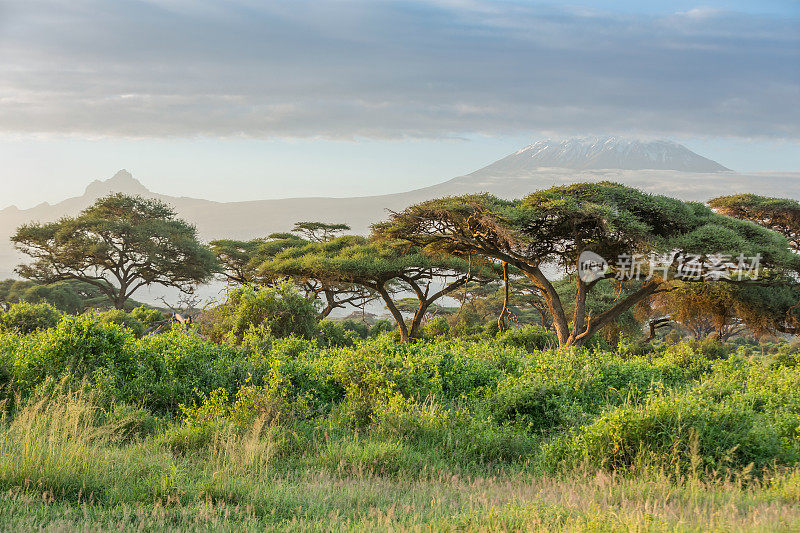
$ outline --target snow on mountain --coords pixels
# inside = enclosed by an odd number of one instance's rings
[[[521,172],[543,168],[564,168],[582,170],[618,169],[625,170],[667,170],[707,173],[729,171],[726,167],[693,152],[684,146],[674,142],[664,140],[642,141],[609,137],[603,138],[578,138],[559,141],[553,140],[539,141],[516,152],[480,170],[504,174],[517,174]]]

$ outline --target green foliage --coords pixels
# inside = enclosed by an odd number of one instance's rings
[[[0,329],[14,330],[24,334],[30,333],[39,330],[55,327],[61,319],[62,315],[58,310],[49,304],[45,303],[34,304],[25,302],[14,304],[9,310],[0,312]]]
[[[436,317],[427,321],[424,326],[424,337],[431,339],[447,336],[450,331],[450,325],[446,317]]]
[[[609,300],[599,312],[591,306],[590,293],[603,285],[575,281],[571,291],[576,316],[568,316],[564,298],[540,268],[545,264],[560,264],[565,274],[575,272],[581,252],[590,250],[611,261],[623,255],[680,252],[702,254],[715,253],[752,256],[759,254],[771,275],[782,276],[797,270],[798,258],[792,253],[784,236],[753,224],[718,214],[703,205],[650,194],[616,183],[600,182],[561,186],[534,192],[519,200],[507,201],[485,194],[436,199],[420,203],[392,216],[390,220],[375,226],[375,233],[386,239],[400,239],[425,251],[483,258],[499,262],[511,262],[531,279],[544,296],[560,346],[583,345],[600,330],[621,319],[622,315],[670,283],[669,276],[653,275],[642,281],[633,281],[621,286],[625,293]],[[673,260],[670,270],[674,272],[678,262]]]
[[[64,217],[58,221],[44,224],[33,223],[20,226],[11,239],[17,249],[31,257],[34,262],[19,267],[18,271],[23,277],[44,283],[68,280],[78,280],[94,286],[106,295],[115,308],[122,309],[130,296],[140,287],[155,283],[190,291],[194,284],[207,281],[218,267],[214,254],[197,240],[196,229],[184,221],[176,218],[175,210],[160,201],[115,194],[100,199],[75,217]]]
[[[16,385],[29,391],[42,384],[48,379],[56,382],[66,378],[76,384],[85,378],[103,380],[110,387],[116,387],[119,382],[133,377],[133,356],[127,346],[132,336],[130,331],[116,324],[104,324],[92,318],[67,316],[62,319],[55,328],[47,329],[25,337],[16,339],[15,345],[7,346],[15,352],[14,374]]]
[[[282,283],[272,287],[264,287],[256,289],[251,287],[239,287],[230,292],[228,301],[215,311],[216,323],[212,326],[211,337],[218,341],[226,340],[234,344],[240,344],[248,330],[252,328],[259,328],[277,338],[281,338],[294,335],[310,339],[315,337],[318,318],[317,304],[315,300],[308,299],[299,293],[291,283]]]
[[[82,312],[85,306],[82,296],[78,291],[75,283],[65,282],[59,282],[47,285],[38,284],[30,281],[8,279],[0,282],[0,305],[10,306],[18,302],[39,303],[48,303],[60,311],[71,314],[76,314]]]
[[[344,324],[340,322],[336,322],[328,320],[322,320],[318,326],[320,343],[324,347],[344,347],[353,346],[360,337],[355,331],[346,328]]]
[[[135,318],[146,327],[150,327],[153,323],[162,321],[166,319],[163,313],[157,309],[146,306],[140,306],[133,309],[130,313],[131,316]]]
[[[133,313],[128,313],[120,309],[113,309],[101,314],[99,318],[101,323],[108,323],[121,325],[129,329],[136,337],[140,337],[144,334],[146,327]]]
[[[90,392],[120,439],[136,441],[157,433],[153,444],[175,455],[202,454],[256,431],[252,445],[280,432],[283,436],[270,460],[301,461],[338,472],[340,460],[353,467],[368,465],[389,472],[398,472],[422,461],[446,469],[500,468],[550,470],[585,464],[611,469],[646,468],[701,476],[750,468],[754,476],[774,466],[794,465],[800,461],[800,374],[794,345],[776,345],[776,355],[738,355],[737,347],[714,339],[661,344],[649,351],[615,354],[602,347],[555,349],[552,334],[538,328],[519,328],[482,340],[452,339],[446,334],[411,344],[396,344],[387,334],[363,339],[348,322],[322,321],[307,339],[290,336],[278,338],[250,323],[240,345],[216,344],[183,329],[137,338],[130,329],[97,316],[67,317],[54,328],[24,334],[14,331],[0,332],[0,377],[18,409],[40,394],[51,394],[63,384]],[[360,448],[355,439],[369,441]]]
[[[345,319],[341,323],[345,330],[354,332],[360,339],[365,339],[371,335],[372,329],[369,324],[361,320]]]
[[[531,353],[541,350],[553,348],[558,345],[558,341],[554,334],[539,326],[527,326],[522,328],[514,328],[498,335],[498,341],[503,345],[519,347]]]
[[[729,216],[755,223],[768,228],[781,234],[787,238],[795,251],[800,251],[800,203],[792,199],[765,197],[753,194],[741,194],[737,195],[717,197],[709,201],[709,206],[718,212]]]
[[[784,447],[785,439],[794,440],[798,428],[792,428],[788,434],[754,409],[737,401],[716,402],[695,394],[656,396],[642,405],[614,410],[592,422],[570,443],[571,451],[582,454],[582,459],[613,468],[625,468],[644,462],[679,471],[702,471],[753,468],[757,470],[775,462],[785,464],[798,461],[797,446]]]
[[[370,329],[370,335],[374,337],[379,335],[393,331],[395,329],[395,325],[391,323],[388,319],[379,319],[374,323]]]

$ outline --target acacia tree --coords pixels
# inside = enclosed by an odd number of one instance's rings
[[[310,243],[304,247],[288,249],[276,255],[273,259],[262,264],[261,272],[270,275],[285,275],[311,278],[333,284],[352,284],[375,292],[380,296],[397,323],[403,343],[419,337],[420,329],[427,311],[437,300],[452,293],[469,281],[481,278],[487,274],[485,269],[470,266],[466,261],[455,257],[425,253],[416,247],[384,241],[369,240],[358,236],[343,236],[326,241]],[[402,289],[413,292],[418,301],[409,328],[394,298]]]
[[[349,225],[341,223],[305,222],[297,222],[291,231],[302,236],[307,240],[313,242],[323,242],[328,241],[351,229]]]
[[[682,325],[696,338],[702,338],[713,334],[722,341],[742,332],[748,327],[741,317],[746,311],[743,307],[745,302],[739,298],[737,288],[732,284],[717,283],[695,284],[682,283],[657,296],[654,301],[655,307],[668,315],[670,319]]]
[[[219,262],[222,268],[221,272],[228,281],[240,285],[247,285],[256,283],[256,270],[252,263],[252,259],[258,248],[264,244],[264,239],[255,239],[247,241],[228,239],[210,241],[209,246]]]
[[[306,273],[290,273],[279,272],[266,266],[279,254],[290,248],[302,247],[314,242],[324,242],[328,240],[317,236],[312,241],[290,233],[275,233],[266,238],[255,239],[250,241],[220,240],[212,241],[211,246],[223,268],[223,273],[229,281],[239,285],[264,286],[273,286],[282,281],[293,281],[308,297],[323,300],[324,306],[320,312],[320,318],[326,318],[335,308],[343,308],[349,305],[363,306],[377,298],[376,294],[361,286],[350,283],[343,283],[315,277]],[[328,235],[346,226],[307,222],[295,224],[294,232],[301,226],[303,234],[325,231]]]
[[[94,286],[107,296],[116,309],[122,309],[129,297],[141,287],[153,284],[175,287],[185,292],[192,292],[195,285],[207,281],[218,268],[214,254],[199,242],[194,226],[178,218],[173,208],[159,201],[116,194],[102,198],[75,217],[66,217],[51,223],[31,223],[19,227],[11,239],[17,249],[33,258],[33,263],[19,266],[17,272],[24,277],[43,283],[67,280],[78,280]]]
[[[710,207],[719,213],[740,219],[750,221],[784,235],[795,252],[800,252],[800,202],[790,199],[767,197],[751,194],[739,194],[741,195],[721,196],[708,201]]]
[[[563,186],[535,192],[519,200],[507,201],[485,194],[436,199],[412,206],[373,228],[377,235],[402,240],[431,251],[467,256],[480,256],[507,263],[520,270],[533,282],[547,305],[560,346],[582,345],[595,333],[621,316],[625,311],[669,285],[671,274],[687,254],[760,255],[763,265],[776,269],[796,264],[784,237],[764,228],[713,212],[705,205],[645,193],[616,183],[602,182]],[[552,265],[567,273],[575,273],[581,252],[590,250],[611,261],[627,255],[658,253],[670,255],[662,272],[645,272],[644,279],[626,285],[618,298],[600,313],[587,310],[587,295],[600,281],[621,274],[612,269],[593,279],[575,278],[572,313],[568,313],[554,284],[545,274],[545,265]]]
[[[740,195],[720,196],[709,201],[709,206],[719,213],[754,223],[777,232],[786,237],[793,251],[800,254],[800,203],[793,199],[766,197],[753,194],[738,194]],[[764,331],[777,331],[796,335],[800,333],[800,287],[797,282],[797,271],[786,276],[782,286],[760,288],[747,291],[737,291],[735,295],[739,300],[739,305],[749,312],[750,322],[758,325]]]

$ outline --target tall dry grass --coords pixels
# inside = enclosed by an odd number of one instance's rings
[[[200,448],[176,453],[154,437],[136,438],[121,437],[130,421],[107,416],[90,395],[79,392],[63,392],[34,400],[3,419],[0,428],[0,530],[149,530],[218,531],[280,529],[304,531],[343,530],[580,531],[800,531],[800,470],[793,469],[756,478],[747,472],[724,478],[643,469],[626,475],[583,467],[553,476],[503,472],[482,476],[450,473],[425,467],[402,446],[386,451],[367,437],[358,441],[335,435],[320,435],[326,441],[296,449],[286,443],[286,429],[260,418],[247,430],[220,429]],[[318,468],[344,450],[356,468]],[[387,474],[375,461],[387,454],[397,467]]]

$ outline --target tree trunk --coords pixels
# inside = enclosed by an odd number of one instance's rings
[[[506,315],[508,314],[509,296],[508,262],[503,262],[504,298],[503,307],[498,318],[498,327],[500,332],[503,332],[507,330]]]
[[[406,343],[411,341],[407,326],[401,312],[399,310],[394,303],[384,285],[377,285],[374,289],[378,292],[397,323],[401,337],[401,342]]]
[[[120,290],[117,294],[114,295],[113,302],[115,309],[122,310],[127,300],[124,290]]]

